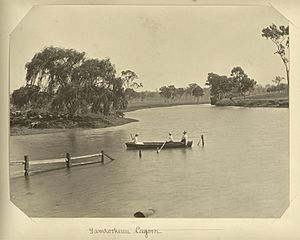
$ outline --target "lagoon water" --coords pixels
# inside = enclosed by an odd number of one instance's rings
[[[195,105],[147,109],[126,113],[127,117],[138,119],[139,121],[121,126],[102,129],[78,130],[56,133],[10,137],[10,161],[21,160],[26,153],[33,159],[44,159],[64,157],[67,151],[73,156],[97,153],[102,149],[117,160],[103,166],[97,164],[73,168],[69,171],[64,169],[32,175],[27,181],[22,177],[15,177],[17,168],[11,166],[11,200],[27,214],[34,217],[132,217],[136,211],[152,208],[157,211],[150,217],[161,218],[211,218],[280,217],[288,207],[289,201],[289,136],[288,109],[270,108],[261,108],[215,107],[208,105]],[[169,131],[172,131],[174,138],[179,139],[183,130],[187,130],[189,138],[194,141],[192,149],[164,149],[159,154],[152,150],[143,151],[140,159],[136,150],[126,150],[125,142],[130,140],[130,134],[138,132],[141,141],[160,140],[166,139]],[[205,146],[197,145],[201,134],[204,134]]]

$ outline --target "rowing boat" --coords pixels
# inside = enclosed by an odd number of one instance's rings
[[[188,141],[187,145],[182,142],[140,142],[142,143],[127,142],[125,143],[128,149],[159,149],[163,146],[164,150],[166,148],[190,148],[192,145],[193,141]]]

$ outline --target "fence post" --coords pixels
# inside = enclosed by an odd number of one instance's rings
[[[70,153],[66,153],[66,160],[67,158],[66,164],[67,168],[70,168],[71,166],[71,160]]]
[[[27,155],[25,155],[24,158],[24,176],[28,176],[29,174],[29,159]]]
[[[204,148],[204,135],[201,135],[202,145]]]
[[[101,154],[101,163],[104,164],[104,151],[102,149]]]

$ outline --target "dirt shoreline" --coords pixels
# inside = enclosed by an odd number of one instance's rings
[[[117,118],[108,123],[100,120],[93,120],[95,124],[95,127],[74,127],[54,128],[35,128],[21,127],[13,126],[15,127],[10,127],[10,136],[30,135],[41,134],[53,133],[60,132],[74,131],[92,129],[92,128],[96,129],[101,128],[105,128],[115,126],[120,126],[129,123],[139,121],[135,119],[125,118]]]
[[[119,117],[115,117],[108,120],[103,121],[103,119],[98,119],[96,118],[88,120],[88,121],[85,127],[76,127],[68,126],[67,123],[65,127],[51,128],[30,128],[23,126],[16,126],[10,127],[10,136],[30,135],[51,133],[73,131],[91,129],[104,128],[123,125],[129,123],[139,121],[134,119]],[[192,105],[208,103],[209,102],[183,102],[181,103],[175,102],[171,103],[145,103],[137,105],[133,105],[128,107],[125,112],[129,112],[143,109],[163,107],[167,107],[183,105]],[[94,125],[92,127],[88,125]]]

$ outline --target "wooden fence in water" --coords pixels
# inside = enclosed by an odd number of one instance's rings
[[[66,153],[65,158],[50,159],[38,160],[30,160],[28,155],[25,155],[23,161],[14,161],[10,162],[10,165],[24,165],[23,172],[24,176],[29,176],[29,173],[37,173],[60,169],[65,168],[69,169],[72,167],[81,166],[100,163],[100,164],[104,165],[105,161],[105,157],[109,159],[110,161],[106,163],[109,163],[116,159],[114,159],[103,151],[99,152],[101,153],[71,157],[71,153]],[[64,166],[56,167],[50,169],[35,171],[31,171],[31,166],[39,165],[39,166],[48,164],[59,164],[64,162]],[[97,158],[96,160],[92,160],[88,161],[87,160],[93,158]]]

